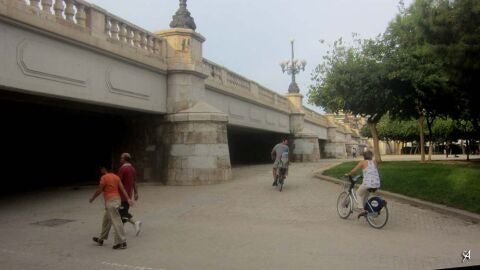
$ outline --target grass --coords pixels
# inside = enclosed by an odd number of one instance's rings
[[[394,162],[382,162],[379,166],[379,170],[381,181],[381,189],[400,194],[469,211],[480,214],[480,164],[471,163],[461,164],[436,162],[422,163],[411,161],[403,162],[398,161]],[[355,166],[357,162],[345,162],[326,171],[322,174],[338,178],[348,172]]]

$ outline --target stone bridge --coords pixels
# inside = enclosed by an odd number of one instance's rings
[[[71,182],[93,181],[97,164],[112,162],[118,166],[117,156],[124,151],[132,152],[141,180],[158,181],[174,185],[190,185],[222,182],[231,179],[231,163],[263,162],[269,159],[269,150],[283,137],[289,137],[293,161],[315,161],[321,158],[344,158],[352,147],[361,147],[366,144],[357,131],[329,116],[322,115],[302,106],[302,95],[294,93],[281,95],[222,66],[202,57],[203,36],[195,31],[195,25],[186,8],[186,1],[182,1],[169,29],[151,33],[97,6],[81,0],[0,0],[0,111],[6,119],[0,140],[7,157],[1,160],[15,171],[23,170],[50,183],[57,183],[66,174],[73,174]],[[28,176],[30,185],[38,184]]]

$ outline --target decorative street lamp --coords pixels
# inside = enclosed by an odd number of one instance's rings
[[[288,92],[291,93],[299,93],[299,88],[295,80],[295,75],[299,73],[300,71],[304,71],[305,69],[306,63],[305,59],[300,61],[296,59],[294,59],[294,40],[291,40],[291,60],[288,60],[280,63],[281,68],[283,73],[287,72],[287,74],[291,74],[292,78],[292,80],[289,86]]]

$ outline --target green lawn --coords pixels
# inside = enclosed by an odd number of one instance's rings
[[[379,169],[381,180],[381,189],[384,190],[417,198],[428,201],[466,210],[480,214],[480,164],[453,164],[436,162],[428,163],[413,162],[383,162],[379,165]],[[346,162],[325,171],[324,175],[339,178],[353,168],[357,162]]]

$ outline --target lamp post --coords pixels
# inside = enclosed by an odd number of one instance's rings
[[[295,75],[299,73],[300,71],[304,71],[305,69],[306,63],[305,59],[300,61],[296,59],[294,59],[294,40],[291,40],[291,60],[288,60],[280,63],[281,68],[283,73],[288,72],[286,73],[292,76],[292,80],[289,86],[288,92],[291,93],[299,93],[299,88],[295,80]]]

